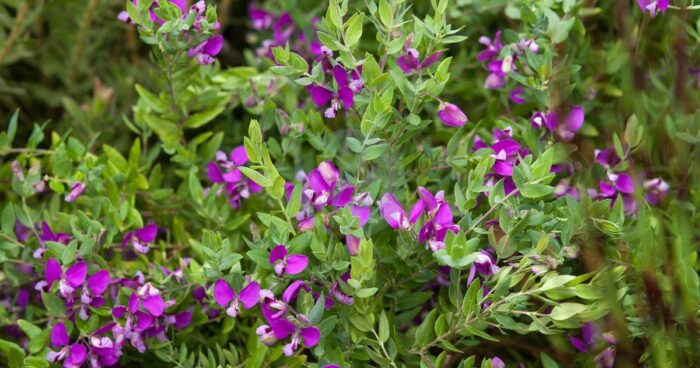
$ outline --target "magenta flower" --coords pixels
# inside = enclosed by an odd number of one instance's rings
[[[50,362],[55,363],[63,360],[63,366],[67,368],[76,368],[81,367],[86,360],[88,351],[86,347],[80,343],[75,343],[70,346],[70,339],[65,328],[64,324],[59,322],[52,329],[50,335],[51,344],[54,348],[61,349],[58,351],[49,351],[46,357]]]
[[[526,102],[526,101],[522,96],[524,89],[521,87],[517,87],[510,91],[509,97],[510,101],[516,104],[522,104]]]
[[[593,189],[589,189],[588,192],[589,196],[594,199],[610,199],[611,201],[610,206],[612,207],[615,203],[619,193],[622,198],[625,212],[629,214],[636,212],[637,205],[633,195],[634,191],[634,183],[630,176],[624,173],[608,173],[607,177],[608,181],[602,180],[599,183],[599,190]]]
[[[571,185],[567,179],[563,179],[555,186],[553,194],[559,198],[564,197],[568,195],[577,200],[578,200],[580,196],[577,188]]]
[[[216,153],[216,162],[210,162],[207,167],[208,176],[211,182],[222,184],[229,199],[231,207],[236,208],[240,207],[242,200],[250,197],[252,193],[260,192],[263,188],[251,180],[243,176],[238,167],[245,165],[248,161],[248,157],[244,146],[242,145],[233,149],[228,156],[224,152],[220,151]]]
[[[391,192],[386,192],[379,202],[380,213],[390,227],[397,229],[407,230],[411,227],[411,223],[407,217],[404,209]]]
[[[217,35],[202,42],[193,48],[188,51],[188,56],[196,58],[196,59],[201,65],[205,65],[213,63],[215,56],[222,50],[224,41],[223,36]]]
[[[408,46],[405,50],[405,53],[397,58],[397,66],[399,66],[405,74],[410,74],[414,72],[419,72],[429,67],[438,61],[442,55],[444,51],[439,51],[429,55],[421,61],[419,52],[415,48],[411,48],[409,42],[407,42]]]
[[[451,103],[441,102],[438,111],[438,116],[443,122],[446,126],[455,127],[459,127],[465,124],[468,120],[466,114],[457,106]]]
[[[102,295],[109,285],[110,279],[109,271],[105,270],[101,270],[87,278],[87,282],[83,286],[80,296],[81,306],[80,305],[79,315],[80,319],[85,320],[89,319],[88,306],[99,307],[104,304],[104,299]]]
[[[330,90],[322,86],[316,85],[311,85],[306,88],[313,101],[319,108],[324,108],[330,101],[331,105],[324,112],[325,118],[334,118],[341,107],[341,102],[344,109],[350,109],[354,103],[354,95],[361,93],[364,85],[359,73],[353,70],[348,77],[347,71],[338,64],[333,68],[332,72],[337,85],[337,91],[335,94]]]
[[[54,233],[48,224],[44,221],[42,221],[41,229],[41,233],[39,235],[39,247],[33,253],[33,257],[37,259],[42,259],[45,252],[45,243],[49,241],[56,242],[66,245],[68,245],[71,240],[71,236],[65,233]]]
[[[83,193],[84,189],[84,185],[81,181],[77,181],[72,184],[70,188],[71,190],[65,197],[65,201],[68,202],[73,202]]]
[[[150,223],[143,227],[132,232],[128,232],[125,236],[122,242],[122,248],[125,248],[128,243],[133,247],[135,251],[139,253],[144,254],[148,253],[149,249],[149,243],[153,242],[157,235],[158,229],[157,225]]]
[[[411,210],[410,219],[413,222],[417,221],[418,216],[422,213],[426,215],[426,220],[420,230],[418,242],[423,242],[427,241],[429,248],[434,251],[444,249],[444,240],[448,230],[457,233],[460,228],[453,221],[453,216],[450,205],[444,199],[444,192],[440,191],[434,196],[426,188],[418,187],[419,200]]]
[[[554,133],[561,139],[565,141],[569,141],[573,139],[576,133],[581,127],[583,125],[585,114],[583,108],[579,105],[572,107],[561,119],[559,114],[555,112],[550,112],[545,115],[540,112],[535,112],[531,118],[531,123],[532,127],[537,129],[545,127],[552,133]]]
[[[299,254],[294,254],[288,255],[287,248],[283,245],[277,245],[270,254],[269,261],[274,267],[275,273],[279,276],[286,274],[291,275],[295,275],[304,271],[308,264],[308,259],[305,255]]]
[[[81,261],[70,267],[64,273],[58,261],[50,257],[45,266],[45,279],[37,283],[35,287],[38,290],[50,289],[54,282],[58,281],[58,294],[65,299],[72,301],[73,299],[75,290],[84,284],[87,274],[87,265],[85,262]]]
[[[215,282],[213,289],[214,298],[218,305],[225,308],[228,315],[234,318],[239,314],[239,302],[247,309],[254,307],[257,304],[260,297],[260,285],[256,282],[251,282],[238,293],[230,287],[228,283],[222,279],[220,279]]]
[[[595,161],[605,168],[610,170],[614,167],[621,162],[621,158],[617,154],[615,149],[611,146],[606,148],[602,150],[595,150],[594,153],[595,157]]]
[[[493,255],[489,251],[483,250],[474,254],[474,260],[471,266],[470,271],[467,282],[467,286],[471,284],[477,272],[481,275],[485,277],[492,275],[498,272],[500,268],[496,265],[496,261]]]
[[[285,318],[280,319],[270,322],[270,325],[262,325],[257,328],[256,332],[259,336],[261,341],[265,344],[269,346],[280,340],[286,339],[291,336],[290,342],[283,347],[283,351],[286,356],[292,356],[298,348],[301,341],[305,346],[310,348],[316,346],[320,339],[320,330],[315,326],[311,326],[306,316],[300,314],[295,317],[302,325],[297,326]]]
[[[494,368],[506,368],[506,366],[502,359],[496,356],[495,355],[492,359],[491,357],[491,367]]]
[[[497,31],[494,36],[493,41],[486,36],[481,36],[478,41],[487,48],[480,52],[477,56],[477,60],[481,62],[491,61],[497,57],[503,48],[503,46],[500,40],[501,31]]]
[[[252,23],[253,28],[259,31],[269,29],[273,23],[274,19],[273,15],[265,10],[257,7],[251,4],[248,8],[248,14],[250,19]]]
[[[637,4],[644,14],[648,12],[651,17],[655,17],[660,10],[664,15],[669,5],[669,0],[637,0]]]
[[[667,195],[669,191],[669,184],[661,179],[659,178],[654,178],[643,182],[643,186],[646,191],[645,198],[649,204],[654,205],[658,205],[664,200]]]

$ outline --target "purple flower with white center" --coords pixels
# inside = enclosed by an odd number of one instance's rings
[[[453,127],[459,127],[463,125],[468,122],[468,118],[466,114],[457,106],[451,103],[440,102],[441,103],[438,109],[438,116],[446,126]]]
[[[550,112],[545,116],[540,112],[536,112],[531,119],[531,125],[535,128],[539,128],[546,127],[550,132],[555,134],[561,139],[565,141],[569,141],[573,139],[577,131],[580,129],[584,122],[585,114],[583,108],[577,105],[572,107],[561,119],[559,112]]]
[[[581,336],[571,336],[569,339],[572,346],[577,350],[581,352],[586,353],[595,346],[598,337],[598,333],[595,327],[592,323],[584,323],[581,329]]]
[[[65,197],[65,201],[71,203],[69,202],[74,202],[83,192],[85,187],[83,183],[79,181],[76,181],[71,185],[70,190],[71,190]]]
[[[225,192],[228,196],[231,207],[236,208],[240,207],[242,200],[250,197],[252,193],[260,192],[263,188],[251,180],[243,176],[238,167],[245,165],[248,161],[248,157],[244,146],[240,145],[233,149],[228,156],[224,152],[220,151],[216,153],[216,162],[210,162],[207,167],[208,177],[212,183],[223,184]]]
[[[379,202],[379,208],[381,214],[389,226],[396,229],[408,230],[412,224],[409,220],[404,209],[392,193],[386,192]]]
[[[522,104],[526,102],[526,101],[522,96],[524,89],[521,87],[517,87],[513,89],[512,89],[509,95],[509,97],[510,101],[516,104]]]
[[[493,41],[486,36],[481,36],[479,39],[479,43],[486,47],[486,49],[480,52],[477,56],[477,60],[481,62],[485,62],[490,61],[496,58],[499,54],[503,48],[503,46],[500,40],[501,31],[497,31],[494,36]]]
[[[269,258],[270,265],[273,265],[276,276],[281,276],[285,274],[290,275],[295,275],[304,271],[308,264],[308,259],[305,255],[299,254],[293,254],[289,255],[285,245],[277,245],[271,252]]]
[[[484,87],[488,89],[497,89],[501,88],[505,86],[505,80],[508,73],[517,69],[514,63],[514,59],[512,55],[507,55],[501,60],[495,60],[488,63],[487,68],[490,73],[487,77],[484,83]]]
[[[49,291],[54,282],[58,281],[58,294],[63,298],[69,301],[73,300],[75,290],[81,287],[85,281],[87,274],[87,265],[83,260],[70,267],[64,273],[61,266],[57,260],[50,257],[45,266],[45,279],[38,282],[35,286],[36,289],[41,291],[45,289]]]
[[[290,342],[283,347],[283,351],[286,356],[292,356],[299,347],[300,341],[305,346],[309,348],[316,346],[320,339],[320,331],[316,326],[312,326],[306,316],[300,314],[296,316],[296,320],[300,322],[300,327],[294,324],[288,320],[283,318],[270,322],[270,325],[261,325],[256,331],[263,343],[269,346],[273,344],[277,341],[286,339],[291,336]]]
[[[420,73],[423,70],[428,68],[439,60],[443,53],[443,51],[438,51],[427,56],[421,62],[419,51],[411,47],[412,37],[409,37],[404,47],[404,55],[397,57],[397,66],[399,66],[405,74],[410,74],[414,72]]]
[[[496,265],[496,261],[493,255],[487,251],[483,250],[474,254],[474,260],[470,269],[470,273],[466,284],[470,286],[477,272],[482,276],[487,277],[496,273],[497,273],[500,268]]]
[[[418,187],[419,200],[413,207],[409,216],[410,222],[416,222],[421,213],[426,214],[427,220],[420,229],[419,240],[421,243],[426,241],[429,248],[434,251],[445,249],[444,240],[448,230],[457,233],[460,228],[453,221],[453,216],[450,205],[444,199],[444,192],[440,191],[434,197],[426,188]]]
[[[260,31],[265,30],[270,28],[274,20],[273,15],[265,10],[257,7],[251,4],[248,9],[248,14],[250,19],[252,23],[253,28]]]
[[[260,298],[260,285],[256,282],[251,282],[242,289],[238,293],[233,289],[229,285],[224,279],[218,279],[213,286],[213,295],[216,302],[219,306],[226,308],[226,314],[234,318],[236,318],[239,313],[239,304],[241,304],[247,309],[254,307],[258,302]]]
[[[494,152],[491,156],[495,159],[491,173],[487,174],[487,183],[492,186],[499,180],[504,179],[504,190],[507,195],[517,188],[512,180],[513,169],[517,162],[519,157],[524,157],[530,152],[526,147],[522,147],[518,142],[509,138],[496,141],[490,148]]]
[[[362,227],[368,222],[371,214],[371,210],[370,206],[374,203],[368,191],[355,196],[350,203],[350,208],[351,214],[359,220],[359,226]],[[353,256],[358,255],[361,239],[349,234],[346,237],[346,246],[350,255]]]
[[[188,56],[193,57],[202,65],[210,64],[214,62],[214,57],[219,54],[223,47],[224,39],[222,35],[217,35],[202,42],[193,48],[188,51]]]
[[[149,244],[153,242],[157,235],[158,229],[157,225],[150,223],[143,227],[132,232],[128,232],[125,236],[122,242],[122,248],[125,248],[127,244],[131,245],[137,253],[145,254],[149,252]]]
[[[669,191],[669,184],[663,180],[659,178],[652,179],[643,181],[643,186],[646,191],[645,198],[649,204],[654,205],[658,205],[664,200],[667,195]]]
[[[62,361],[65,368],[77,368],[82,366],[86,359],[88,351],[86,347],[80,343],[75,343],[70,345],[70,339],[68,335],[64,324],[59,322],[51,329],[50,338],[51,345],[55,348],[60,349],[59,351],[49,351],[46,357],[50,362],[55,363]]]
[[[521,38],[519,42],[516,46],[518,52],[521,53],[526,53],[528,49],[529,50],[533,53],[538,53],[539,51],[539,47],[535,41],[534,39],[529,39]]]
[[[559,198],[564,197],[568,195],[577,200],[578,200],[580,196],[577,188],[573,186],[569,183],[568,179],[562,179],[555,187],[553,192],[555,196]]]
[[[493,356],[495,357],[491,358],[491,367],[494,368],[506,368],[506,366],[502,359],[498,358],[500,357]]]
[[[648,12],[651,17],[655,17],[660,10],[664,15],[669,5],[669,0],[637,0],[637,4],[644,14]]]
[[[116,345],[112,339],[106,336],[90,336],[90,351],[88,358],[89,366],[94,368],[104,366],[111,366],[117,363],[121,354],[121,346]]]
[[[313,101],[319,108],[323,108],[330,102],[331,105],[325,110],[324,115],[327,118],[334,118],[341,107],[341,106],[347,110],[353,106],[354,102],[354,95],[361,93],[364,85],[359,73],[355,71],[351,71],[349,77],[347,71],[339,65],[336,65],[332,71],[334,79],[337,85],[337,89],[336,93],[320,85],[311,85],[306,88]]]
[[[47,241],[62,243],[60,244],[68,245],[71,240],[71,236],[65,233],[54,233],[48,224],[44,221],[42,221],[41,229],[41,233],[39,235],[39,247],[33,253],[33,257],[37,259],[42,259],[46,249],[45,244]]]
[[[607,177],[608,181],[602,180],[599,183],[599,190],[589,188],[588,193],[591,198],[598,199],[611,199],[610,207],[612,207],[615,203],[619,193],[622,198],[625,212],[629,214],[636,213],[637,205],[633,195],[634,191],[634,183],[631,177],[624,173],[608,173]]]
[[[348,271],[341,276],[339,281],[334,282],[332,286],[329,291],[329,297],[333,295],[333,298],[342,304],[348,305],[352,305],[354,302],[354,298],[346,294],[341,290],[339,282],[347,283],[350,278],[350,271]],[[330,301],[330,305],[326,304],[326,309],[328,309],[334,304],[332,298]]]
[[[606,148],[602,150],[594,150],[595,161],[605,168],[610,170],[620,163],[622,160],[617,154],[615,149],[611,146]]]
[[[88,306],[99,307],[104,304],[104,299],[102,295],[109,285],[110,279],[109,271],[105,270],[101,270],[87,278],[87,282],[83,286],[80,297],[81,305],[79,312],[79,316],[82,320],[86,320],[89,318],[88,311]]]
[[[317,168],[311,171],[307,177],[307,182],[308,188],[303,191],[305,199],[318,210],[328,205],[338,208],[342,208],[352,200],[354,192],[354,187],[350,185],[345,186],[336,193],[336,189],[340,180],[340,173],[333,165],[330,161],[324,161],[319,164]]]

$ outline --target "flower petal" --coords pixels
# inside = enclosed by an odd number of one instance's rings
[[[62,276],[62,270],[60,265],[58,261],[53,258],[49,258],[46,264],[45,271],[45,279],[49,287],[51,286],[53,282],[59,280]]]
[[[246,309],[250,309],[257,304],[260,298],[260,286],[257,282],[253,281],[246,286],[240,291],[239,295],[239,299],[243,305]]]
[[[151,295],[146,297],[142,300],[142,304],[145,309],[155,317],[162,315],[165,309],[165,303],[161,295],[157,294],[155,295]]]
[[[94,295],[98,295],[103,293],[109,285],[110,277],[109,271],[105,270],[101,270],[94,274],[89,277],[87,281],[87,285],[90,290]]]
[[[59,322],[52,328],[50,336],[51,343],[53,347],[58,348],[68,345],[70,341],[64,324]]]
[[[312,347],[317,345],[320,339],[320,332],[318,328],[314,326],[303,328],[300,330],[300,334],[303,340],[304,345],[308,347]]]
[[[224,279],[220,279],[215,282],[213,289],[213,295],[215,300],[219,306],[223,307],[227,307],[232,300],[234,299],[235,295],[234,291],[228,284]]]
[[[285,273],[290,275],[294,275],[303,272],[306,268],[308,264],[308,259],[305,255],[297,254],[293,254],[288,257],[286,269]]]
[[[135,235],[143,242],[152,242],[156,237],[158,229],[157,225],[153,224],[154,223],[150,223],[142,228],[135,231]]]
[[[273,249],[270,254],[269,259],[269,263],[273,264],[277,261],[286,257],[288,253],[286,247],[283,245],[278,245],[273,248]]]
[[[87,275],[87,265],[83,260],[70,267],[65,273],[65,278],[72,287],[78,287],[84,283]]]

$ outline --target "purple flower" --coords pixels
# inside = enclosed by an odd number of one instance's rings
[[[209,179],[213,183],[219,183],[224,185],[224,189],[228,197],[230,205],[234,208],[240,207],[242,200],[250,197],[251,193],[256,193],[262,190],[260,186],[251,180],[243,176],[238,167],[245,165],[249,161],[243,144],[233,149],[228,156],[224,152],[220,151],[216,153],[216,161],[208,163],[207,170]]]
[[[522,96],[524,89],[521,87],[517,87],[510,91],[509,97],[510,101],[516,104],[522,104],[526,102],[526,101]]]
[[[158,229],[157,225],[150,223],[143,227],[132,232],[128,232],[125,236],[122,242],[122,248],[125,248],[128,243],[133,247],[135,251],[139,253],[144,254],[148,253],[149,249],[149,243],[153,242],[157,235]]]
[[[663,13],[665,13],[669,5],[669,0],[636,0],[639,7],[644,13],[648,12],[651,17],[655,17],[660,10]]]
[[[414,72],[419,72],[429,67],[438,61],[442,55],[444,51],[439,51],[429,55],[421,61],[419,53],[415,48],[409,47],[405,49],[405,53],[397,58],[397,66],[399,66],[405,74],[410,74]]]
[[[659,178],[654,178],[643,182],[643,186],[646,191],[645,198],[649,204],[653,205],[657,205],[661,203],[665,198],[668,193],[669,189],[668,183]]]
[[[196,59],[201,65],[205,65],[213,63],[215,57],[221,50],[223,46],[224,41],[223,36],[217,35],[202,42],[193,48],[188,51],[188,56],[196,58]]]
[[[70,188],[71,190],[65,197],[65,201],[68,202],[73,202],[83,193],[84,189],[84,185],[81,181],[77,181],[72,184]]]
[[[81,287],[85,281],[87,274],[87,264],[82,261],[79,262],[67,269],[64,274],[61,266],[57,260],[53,258],[49,258],[45,267],[45,276],[44,280],[38,282],[35,287],[38,290],[50,289],[54,282],[58,281],[58,295],[72,302],[75,290]]]
[[[465,113],[457,106],[451,103],[441,102],[438,111],[438,116],[443,122],[447,126],[454,127],[458,127],[462,126],[467,123],[468,119]]]
[[[478,41],[487,48],[480,52],[477,56],[477,60],[481,62],[491,61],[497,57],[501,50],[502,50],[503,46],[500,40],[501,31],[497,31],[494,36],[493,41],[486,36],[481,36]]]
[[[542,113],[536,112],[531,119],[531,125],[535,128],[540,128],[545,127],[552,133],[556,133],[558,137],[565,141],[569,141],[573,139],[576,133],[581,127],[584,121],[585,114],[583,108],[579,105],[572,107],[561,119],[559,114],[555,112],[550,112],[544,117]]]
[[[253,307],[257,304],[260,297],[260,285],[256,282],[251,282],[238,293],[233,289],[229,285],[225,280],[220,279],[215,282],[213,289],[213,295],[216,303],[222,307],[226,308],[226,314],[234,318],[239,314],[239,303],[243,305],[247,310]]]
[[[491,360],[491,367],[494,368],[506,368],[506,366],[504,362],[498,357],[494,356]]]
[[[567,179],[563,179],[554,187],[554,195],[559,198],[564,197],[568,195],[577,200],[579,199],[579,192],[577,188],[571,185]]]
[[[379,208],[381,214],[385,220],[392,228],[405,230],[409,229],[411,225],[404,209],[392,193],[387,192],[379,202]]]
[[[588,352],[591,348],[595,346],[596,341],[598,337],[598,333],[595,327],[592,323],[584,323],[581,329],[581,336],[571,336],[569,339],[572,346],[577,350],[584,353]]]
[[[305,255],[295,254],[288,255],[287,248],[283,245],[277,245],[270,254],[269,261],[274,267],[275,272],[277,276],[281,276],[284,274],[295,275],[304,271],[308,264],[308,259]]]
[[[606,148],[602,150],[595,150],[594,153],[595,157],[595,161],[605,168],[609,170],[611,169],[621,162],[621,158],[617,154],[615,149],[611,146]]]
[[[467,285],[471,285],[477,271],[481,275],[485,277],[492,275],[498,272],[500,268],[496,265],[496,261],[492,254],[485,250],[483,250],[474,254],[474,260],[471,266],[470,271],[467,282]]]
[[[257,30],[264,30],[268,29],[272,25],[274,18],[272,14],[266,11],[251,4],[248,9],[248,13],[252,23],[253,28]]]
[[[319,108],[325,107],[330,101],[331,105],[324,112],[325,118],[334,118],[342,105],[346,110],[351,108],[354,103],[354,95],[361,93],[363,86],[363,81],[358,72],[352,71],[349,77],[347,71],[338,64],[333,68],[332,72],[337,85],[337,92],[334,94],[331,90],[319,85],[311,85],[306,88],[313,101]]]
[[[70,340],[65,327],[64,324],[59,322],[52,329],[50,335],[50,340],[53,347],[61,350],[57,351],[49,351],[46,357],[50,362],[55,363],[62,361],[65,368],[78,368],[84,363],[87,357],[87,348],[80,343],[75,343],[69,346]]]
[[[317,345],[320,339],[320,330],[315,326],[310,326],[307,318],[300,314],[295,317],[303,325],[297,326],[286,319],[281,319],[271,322],[270,325],[261,325],[256,331],[263,343],[267,345],[272,345],[277,341],[286,339],[291,336],[290,342],[283,347],[283,351],[286,356],[292,356],[298,348],[301,341],[307,347],[313,347]]]
[[[637,208],[637,205],[633,195],[634,191],[634,183],[630,176],[624,173],[608,173],[608,181],[602,180],[599,183],[599,190],[593,189],[588,189],[588,195],[594,199],[610,199],[611,201],[610,206],[612,207],[615,203],[619,193],[622,198],[625,212],[631,214],[635,212]]]
[[[307,200],[315,207],[319,209],[327,205],[331,205],[338,208],[343,207],[353,199],[354,187],[350,185],[344,187],[336,193],[336,189],[339,183],[340,174],[330,161],[324,161],[319,164],[317,168],[311,171],[307,177],[308,187],[303,193]]]

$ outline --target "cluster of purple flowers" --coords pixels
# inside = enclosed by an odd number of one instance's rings
[[[298,173],[297,177],[302,183],[302,207],[296,217],[300,231],[313,230],[315,214],[327,207],[339,209],[348,205],[353,216],[359,219],[359,226],[364,226],[369,219],[373,202],[368,192],[355,194],[355,187],[342,180],[339,170],[329,161],[323,161],[307,175],[303,172]],[[346,239],[348,250],[351,255],[356,255],[359,250],[359,240],[349,234]],[[290,196],[294,188],[294,184],[288,183],[286,187],[287,196]]]
[[[536,129],[546,128],[551,134],[564,141],[571,141],[582,126],[584,122],[585,116],[584,109],[580,106],[576,105],[564,113],[553,111],[547,112],[546,114],[538,111],[533,114],[530,120],[531,126]]]
[[[315,57],[322,58],[324,51],[321,49],[329,50],[321,45],[317,40],[309,40],[304,31],[295,24],[290,14],[286,12],[276,15],[266,10],[251,4],[248,9],[248,14],[254,29],[260,32],[271,31],[271,35],[265,35],[260,47],[255,50],[258,57],[263,57],[275,60],[271,49],[278,46],[285,47],[289,42],[291,50],[301,55],[307,59],[311,59]],[[308,34],[315,34],[316,26],[321,20],[315,17],[311,21],[311,32]]]
[[[335,118],[341,107],[348,111],[354,105],[354,97],[362,92],[364,83],[360,75],[362,69],[348,71],[337,63],[332,69],[332,74],[336,84],[335,92],[328,88],[329,84],[324,85],[313,84],[308,86],[307,90],[313,101],[319,108],[325,108],[330,102],[330,106],[325,110],[324,115],[327,118]],[[327,61],[330,57],[323,56]],[[332,51],[328,50],[332,55]]]
[[[501,30],[494,34],[493,40],[486,36],[479,37],[479,42],[486,48],[477,55],[477,60],[484,63],[489,73],[484,83],[484,87],[488,89],[499,89],[505,87],[508,73],[517,70],[516,63],[520,55],[525,53],[529,50],[534,53],[539,52],[539,47],[534,40],[530,39],[521,38],[519,42],[509,45],[504,46],[500,39],[501,35]],[[523,89],[518,87],[511,90],[510,95],[510,99],[513,103],[520,104],[526,102],[522,97]]]
[[[307,316],[293,310],[290,306],[291,302],[296,298],[301,290],[308,292],[316,299],[320,298],[320,294],[312,291],[305,281],[298,279],[290,283],[279,298],[270,289],[262,289],[259,283],[246,276],[247,284],[239,291],[234,290],[225,279],[220,279],[215,282],[212,288],[212,293],[216,304],[225,309],[227,315],[233,318],[238,316],[241,305],[246,309],[250,309],[260,303],[262,313],[267,323],[257,327],[256,332],[264,345],[271,346],[280,341],[289,339],[283,348],[285,355],[291,356],[298,350],[300,343],[309,348],[317,345],[320,338],[320,332],[317,326],[313,325]],[[286,246],[281,244],[274,247],[269,256],[269,261],[277,277],[300,275],[308,267],[308,258],[301,254],[289,254]],[[323,303],[326,309],[331,308],[334,304],[333,297],[344,304],[353,304],[353,299],[340,291],[337,281],[331,288]],[[340,280],[347,281],[350,273],[346,273]]]
[[[594,359],[597,368],[610,368],[614,367],[616,352],[617,338],[610,332],[603,333],[601,334],[593,323],[587,322],[582,327],[580,336],[571,336],[569,339],[572,346],[577,350],[583,353],[586,353],[594,349],[602,349]]]
[[[445,248],[444,240],[448,230],[457,233],[459,230],[459,225],[455,224],[453,220],[453,215],[450,204],[444,199],[444,191],[440,191],[434,196],[430,191],[423,187],[418,187],[418,194],[419,200],[413,205],[408,216],[404,208],[398,201],[392,193],[386,193],[381,199],[379,203],[380,213],[389,226],[395,229],[408,230],[413,230],[413,226],[422,218],[424,219],[423,223],[418,234],[418,238],[419,242],[424,243],[434,252]]]
[[[614,205],[618,195],[622,198],[625,212],[629,214],[636,212],[637,207],[637,203],[634,197],[635,187],[634,179],[628,173],[620,171],[618,165],[623,161],[618,155],[613,147],[608,147],[604,149],[595,151],[595,161],[606,170],[606,178],[600,181],[598,189],[592,188],[588,190],[588,195],[595,199],[611,199],[611,206]],[[669,192],[669,184],[659,178],[654,178],[643,181],[643,186],[646,191],[645,198],[649,204],[654,205],[660,204]]]
[[[486,185],[491,186],[495,186],[498,181],[503,180],[504,192],[508,194],[515,190],[516,186],[512,178],[514,167],[518,164],[520,157],[524,157],[530,153],[529,149],[523,146],[512,137],[512,128],[508,127],[504,129],[494,128],[492,132],[492,144],[488,145],[476,134],[473,148],[474,150],[485,149],[490,149],[492,152],[491,156],[495,161],[490,171],[485,178]]]
[[[231,207],[236,208],[240,207],[242,200],[249,198],[252,193],[260,192],[263,189],[258,184],[244,176],[238,168],[244,165],[248,162],[248,157],[244,146],[241,145],[233,149],[228,156],[224,152],[220,151],[216,153],[216,161],[208,164],[207,169],[209,180],[215,184],[223,185],[217,189],[217,194],[221,194],[225,193],[229,200]]]
[[[661,13],[665,13],[669,5],[669,0],[637,0],[637,4],[643,13],[648,13],[652,17],[656,17],[656,16],[660,10]]]
[[[219,35],[215,35],[199,43],[188,51],[188,56],[196,59],[202,65],[210,64],[214,62],[214,58],[222,50],[224,41],[223,36]],[[180,9],[183,19],[187,18],[191,13],[195,13],[195,20],[192,27],[197,31],[201,31],[201,22],[206,19],[205,11],[206,9],[206,4],[204,0],[199,0],[188,8],[188,0],[166,0],[175,5]],[[151,5],[150,16],[152,22],[163,25],[164,21],[157,16],[153,9],[160,7],[159,1],[155,0]],[[123,11],[118,14],[117,18],[121,21],[127,24],[132,24],[133,22],[126,11]],[[220,24],[218,21],[212,26],[212,30],[216,30],[220,29]],[[135,4],[137,0],[132,0]]]

